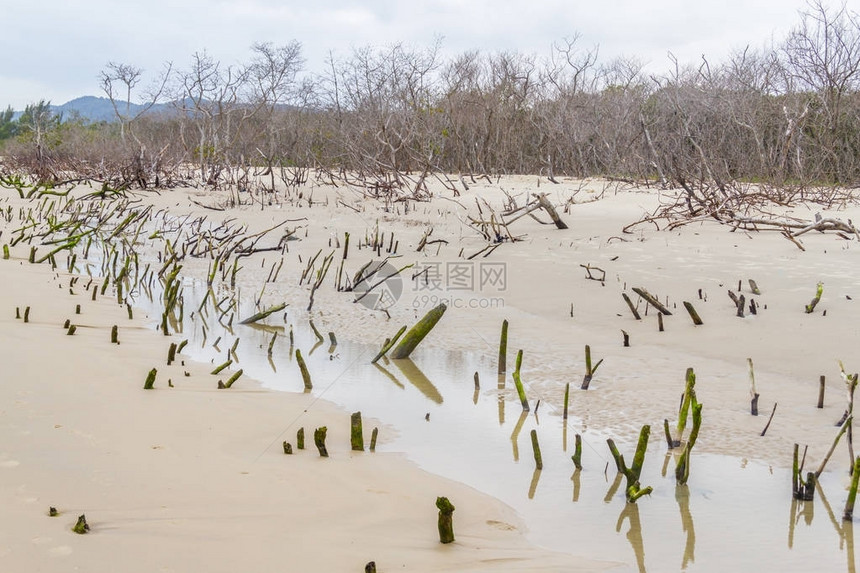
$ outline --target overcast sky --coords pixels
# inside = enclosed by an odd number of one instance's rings
[[[619,55],[638,56],[656,73],[668,68],[667,52],[675,54],[682,62],[697,62],[703,53],[712,61],[722,60],[730,50],[750,45],[756,47],[781,38],[799,22],[799,11],[807,7],[806,0],[425,0],[348,2],[340,0],[133,0],[15,0],[3,8],[3,31],[0,35],[0,105],[21,109],[28,103],[46,98],[58,105],[81,95],[101,95],[97,76],[108,61],[133,64],[153,74],[167,61],[184,68],[194,52],[205,50],[226,64],[247,60],[252,42],[284,43],[294,40],[301,42],[308,71],[321,71],[328,51],[347,56],[353,47],[403,42],[418,47],[430,46],[436,36],[441,36],[445,55],[473,49],[488,51],[510,50],[547,56],[552,42],[580,33],[583,46],[599,45],[601,62]]]

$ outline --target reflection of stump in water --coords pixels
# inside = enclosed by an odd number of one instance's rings
[[[853,521],[837,521],[836,517],[825,495],[823,488],[818,487],[820,498],[827,512],[831,522],[840,538],[840,548],[844,545],[846,549],[846,554],[848,562],[847,573],[856,573],[856,567],[854,545]],[[794,519],[797,501],[795,499],[792,504],[792,517],[789,528],[789,548],[791,548],[793,543]]]
[[[429,399],[437,404],[443,404],[443,397],[434,385],[411,359],[398,359],[393,362],[404,376],[423,394]]]
[[[540,469],[534,469],[533,476],[530,485],[528,496],[529,499],[533,499],[535,494],[540,477],[542,470]]]
[[[681,569],[686,569],[689,564],[695,562],[695,531],[693,518],[689,508],[689,501],[690,495],[689,488],[685,485],[676,485],[675,497],[680,509],[682,528],[686,535],[686,539]]]
[[[511,435],[511,439],[512,443],[514,461],[517,462],[519,461],[518,441],[519,434],[521,431],[525,421],[528,416],[528,412],[523,411],[520,416],[517,422]]]
[[[633,549],[636,559],[639,573],[646,573],[644,545],[642,537],[642,530],[638,506],[634,503],[627,503],[619,516],[616,526],[616,532],[620,532],[625,518],[629,520],[630,528],[626,535],[628,541]]]
[[[581,469],[576,469],[572,475],[571,480],[573,483],[573,496],[572,501],[577,503],[580,495],[581,485]]]

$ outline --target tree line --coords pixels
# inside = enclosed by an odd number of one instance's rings
[[[629,56],[601,62],[598,47],[583,46],[578,35],[555,43],[548,58],[514,52],[467,52],[444,59],[438,43],[421,49],[403,45],[356,48],[344,57],[329,56],[323,73],[307,74],[300,43],[253,45],[247,62],[228,66],[204,51],[193,54],[186,66],[168,64],[146,83],[142,69],[113,61],[100,74],[100,87],[113,104],[117,122],[88,125],[39,116],[41,101],[15,122],[9,109],[0,116],[0,140],[5,139],[0,168],[49,182],[84,177],[118,188],[200,184],[261,191],[304,183],[312,170],[333,181],[356,185],[370,195],[423,197],[432,178],[442,181],[455,192],[468,186],[469,177],[512,173],[580,177],[609,177],[633,183],[683,188],[692,203],[728,202],[737,189],[756,183],[778,200],[790,201],[797,193],[828,186],[856,186],[860,178],[860,17],[844,5],[834,8],[812,0],[788,35],[770,46],[737,50],[723,61],[679,62],[670,56],[671,72],[650,75],[641,61]],[[153,112],[151,105],[168,101],[170,112]],[[133,110],[130,101],[148,102]]]

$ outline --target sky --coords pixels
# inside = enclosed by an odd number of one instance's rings
[[[669,70],[669,52],[681,62],[699,63],[703,54],[712,62],[722,61],[732,50],[767,45],[781,40],[800,20],[799,12],[808,7],[806,0],[428,0],[350,2],[339,0],[86,0],[15,0],[3,8],[4,29],[0,37],[0,107],[20,108],[44,98],[57,105],[83,95],[102,95],[98,77],[109,61],[134,65],[152,77],[169,61],[180,68],[189,66],[192,54],[204,50],[227,65],[249,60],[251,44],[266,41],[276,45],[299,41],[308,72],[322,72],[329,53],[347,57],[353,48],[390,45],[399,41],[417,48],[430,47],[436,38],[441,38],[443,56],[452,56],[470,50],[493,52],[505,50],[548,57],[552,43],[578,35],[582,47],[598,46],[601,63],[619,56],[636,56],[655,74]],[[860,10],[860,0],[850,0],[849,9]]]

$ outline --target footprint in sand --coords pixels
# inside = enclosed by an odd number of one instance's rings
[[[502,521],[494,520],[486,520],[486,524],[501,530],[512,531],[517,528],[513,525]]]
[[[4,461],[0,461],[0,467],[7,468],[12,468],[16,467],[20,465],[20,462],[15,460],[2,460]]]

